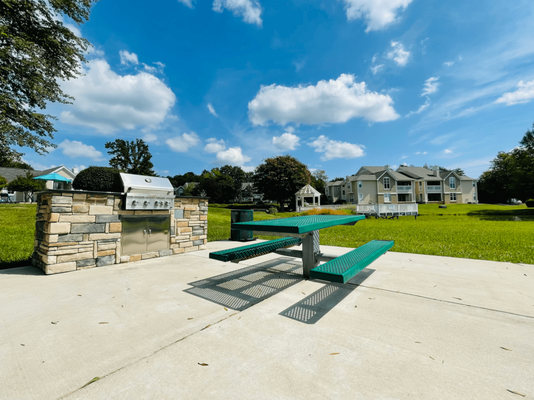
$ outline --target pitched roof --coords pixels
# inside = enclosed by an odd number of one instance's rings
[[[14,168],[8,168],[0,167],[0,176],[4,177],[7,181],[8,183],[12,181],[18,177],[19,176],[25,176],[28,171],[32,173],[34,175],[32,176],[37,176],[42,175],[42,171],[30,170],[26,169]]]
[[[426,181],[430,181],[438,179],[442,180],[454,172],[452,171],[439,170],[439,178],[435,176],[433,171],[429,169],[422,167],[406,167],[402,166],[397,169],[397,172],[401,173],[405,175],[413,177],[415,179],[421,179]],[[476,180],[466,176],[460,176],[456,175],[462,180]]]
[[[357,174],[353,175],[351,180],[353,181],[358,180],[375,181],[379,179],[383,175],[387,172],[388,174],[396,180],[406,181],[407,180],[413,180],[413,178],[399,173],[391,169],[387,170],[386,167],[365,166],[359,169]]]
[[[307,184],[298,191],[295,195],[302,196],[319,196],[322,194],[310,185],[308,184]]]

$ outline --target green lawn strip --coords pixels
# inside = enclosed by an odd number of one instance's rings
[[[25,262],[31,258],[33,252],[34,244],[36,205],[14,204],[0,204],[0,268],[8,266],[14,266],[21,262]]]
[[[470,215],[474,216],[487,215],[500,215],[504,216],[515,215],[530,215],[534,216],[534,208],[527,208],[525,204],[516,206],[506,205],[476,204],[447,204],[445,208],[439,208],[439,204],[419,204],[418,210],[419,215]]]
[[[391,251],[409,253],[521,263],[534,264],[534,221],[491,221],[469,216],[474,211],[480,212],[488,207],[480,205],[457,205],[466,207],[459,207],[455,217],[453,212],[445,216],[425,215],[417,218],[411,217],[402,217],[388,220],[371,218],[359,222],[354,226],[340,226],[321,230],[321,244],[353,248],[360,246],[371,240],[395,240],[395,245]],[[208,215],[208,241],[225,240],[230,237],[230,210],[210,208]],[[254,220],[279,218],[300,215],[295,213],[286,213],[274,215],[255,212]],[[271,236],[258,236],[268,240],[276,238]],[[425,207],[438,207],[435,205],[425,205]],[[494,211],[493,206],[489,206],[489,211]],[[521,211],[525,206],[519,206]]]

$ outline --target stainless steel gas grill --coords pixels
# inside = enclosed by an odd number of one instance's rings
[[[120,175],[124,188],[125,195],[124,202],[124,209],[129,210],[170,210],[174,208],[174,189],[169,180],[166,178],[120,173]]]
[[[122,229],[121,241],[123,255],[143,254],[149,252],[158,252],[169,249],[170,236],[170,210],[174,210],[174,189],[170,182],[167,178],[153,177],[121,173],[120,175],[125,191],[123,202],[125,210],[146,211],[153,211],[147,215],[121,215]]]

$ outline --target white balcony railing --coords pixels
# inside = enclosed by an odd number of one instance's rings
[[[412,186],[397,186],[397,192],[401,192],[405,193],[407,192],[411,193],[412,191]]]
[[[441,185],[429,185],[427,186],[427,190],[430,194],[430,192],[441,192],[442,190]]]
[[[418,215],[418,204],[381,204],[359,205],[352,204],[340,205],[322,205],[316,207],[323,209],[354,209],[359,214],[376,215],[380,216],[385,215]],[[306,211],[312,209],[313,207],[310,206],[306,207],[302,207],[299,211]]]

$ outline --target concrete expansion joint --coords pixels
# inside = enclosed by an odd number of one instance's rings
[[[59,400],[64,399],[71,395],[96,382],[114,374],[120,371],[141,361],[145,360],[162,351],[197,334],[226,320],[240,313],[241,312],[237,311],[217,321],[189,334],[162,347],[154,351],[150,354],[130,363],[119,368],[111,372],[100,377],[89,378],[88,382],[82,386],[60,397],[59,396]]]
[[[349,282],[347,284],[364,287],[370,289],[380,290],[392,293],[410,296],[417,297],[429,300],[446,303],[452,304],[460,306],[468,307],[505,314],[526,318],[530,319],[534,319],[534,316],[527,315],[515,313],[507,311],[480,306],[448,300],[430,297],[416,294],[412,293],[398,291],[390,289],[379,288],[379,287],[368,286],[361,284],[353,284]]]

